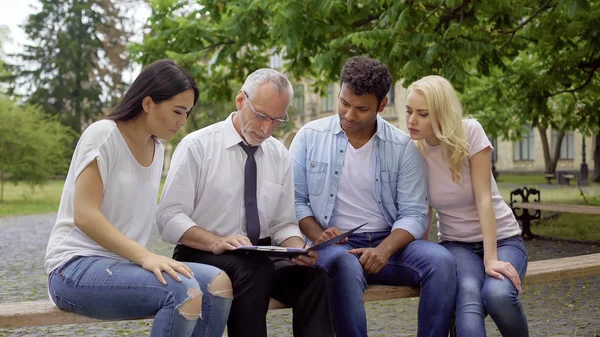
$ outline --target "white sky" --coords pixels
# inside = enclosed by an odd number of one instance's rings
[[[8,27],[9,30],[8,35],[9,40],[2,43],[3,50],[5,54],[15,53],[22,51],[23,42],[27,40],[24,31],[19,26],[25,22],[30,14],[35,13],[39,9],[40,5],[38,0],[0,0],[0,25]],[[37,6],[32,8],[31,6]]]
[[[38,12],[41,6],[38,0],[0,0],[0,25],[4,28],[8,28],[7,39],[3,39],[0,53],[3,59],[13,63],[15,60],[7,55],[22,52],[25,44],[30,42],[20,26],[24,24],[30,15]],[[135,20],[135,29],[132,31],[136,32],[132,40],[140,42],[143,36],[143,30],[142,28],[151,12],[148,6],[140,2],[141,3],[133,8],[129,5],[126,15],[132,15]],[[126,83],[130,83],[139,73],[142,68],[138,65],[134,65],[132,71],[124,73],[124,79]]]

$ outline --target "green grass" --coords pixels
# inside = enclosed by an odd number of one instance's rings
[[[546,184],[547,180],[545,179],[543,174],[521,174],[521,175],[505,173],[500,173],[497,180],[498,183],[507,183],[527,185],[530,186],[535,185]]]
[[[6,183],[4,186],[4,197],[3,202],[0,202],[0,217],[53,212],[57,212],[63,185],[63,180],[53,180],[44,185],[33,188],[25,184],[20,184],[16,185],[12,183]]]
[[[23,184],[16,185],[12,183],[6,183],[4,187],[4,201],[0,203],[0,217],[24,215],[57,212],[62,192],[64,180],[53,180],[42,186],[36,187],[32,190],[30,186]],[[164,184],[164,178],[161,181],[160,190],[161,192]]]
[[[535,187],[539,189],[541,194],[541,201],[548,202],[573,203],[584,204],[584,200],[577,186],[560,186],[549,188],[540,187],[534,184],[523,184],[523,186],[531,187]],[[505,186],[499,185],[499,191],[504,200],[508,203],[510,202],[510,192],[516,188],[513,186]],[[595,191],[596,194],[600,194],[600,184],[593,184],[590,186],[583,188],[585,195],[588,200],[593,199],[587,192],[591,190]]]
[[[565,239],[600,242],[600,215],[595,215],[568,213],[562,213],[557,216],[550,219],[541,220],[532,223],[532,233],[539,235]],[[540,198],[542,202],[549,202],[569,204],[577,204],[586,205],[585,200],[580,194],[579,190],[576,186],[565,187],[545,188],[540,188]],[[499,186],[499,190],[506,203],[510,203],[510,192],[515,188]],[[595,196],[588,193],[584,192],[589,205],[600,206],[600,196]],[[583,189],[585,191],[593,191],[593,194],[600,195],[600,184],[597,183]],[[553,212],[542,212],[542,217],[547,216]],[[532,184],[523,184],[529,186],[535,186]]]
[[[532,233],[539,235],[565,239],[579,240],[600,242],[600,215],[566,213],[562,213],[555,217],[532,223]],[[541,201],[551,201],[572,204],[580,204],[585,205],[584,199],[580,196],[568,198],[561,198],[555,194],[552,195],[554,200],[548,200],[544,198],[544,191],[542,191],[542,196]],[[585,196],[590,205],[600,206],[600,196]],[[542,217],[552,214],[552,212],[542,212]],[[568,194],[563,191],[564,194]]]
[[[556,238],[600,242],[600,215],[576,214],[578,215],[568,214],[562,214],[556,218],[548,219],[532,224],[532,231],[534,234]]]
[[[33,190],[27,185],[15,185],[11,183],[5,185],[4,202],[0,204],[0,217],[54,212],[58,210],[63,184],[63,180],[55,180]],[[533,224],[532,231],[536,234],[566,239],[600,241],[600,216],[566,213],[551,219],[543,220]],[[551,188],[541,188],[541,201],[550,202],[576,204],[584,204],[584,200],[580,195],[579,189],[574,185],[569,186],[555,186]],[[527,175],[503,175],[499,181],[499,191],[508,204],[510,197],[510,192],[515,187],[505,187],[502,183],[519,184],[526,186],[536,186],[545,183],[543,176]],[[600,206],[600,196],[592,196],[593,194],[600,195],[600,184],[593,184],[589,187],[584,188],[588,201],[593,205]],[[431,238],[435,237],[436,230],[432,227]],[[161,191],[164,183],[164,178],[161,182]]]

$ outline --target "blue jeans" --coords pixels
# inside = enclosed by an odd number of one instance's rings
[[[332,287],[333,322],[337,336],[350,337],[360,337],[367,336],[366,314],[363,301],[363,294],[368,284],[407,286],[421,286],[421,290],[418,313],[418,337],[448,336],[455,303],[456,289],[456,272],[454,259],[448,251],[438,244],[421,240],[415,240],[398,252],[390,257],[386,266],[377,274],[367,274],[360,263],[358,257],[348,253],[348,249],[375,247],[388,236],[391,232],[377,232],[375,233],[362,233],[350,235],[348,243],[334,245],[319,251],[318,265],[326,270],[331,279]]]
[[[456,328],[458,337],[475,337],[486,336],[484,321],[485,315],[489,313],[499,330],[502,336],[519,337],[529,336],[527,321],[522,307],[518,297],[518,291],[506,276],[502,281],[486,274],[483,259],[483,243],[444,242],[441,244],[453,254],[457,263],[458,288],[456,303]],[[498,241],[498,259],[512,264],[523,281],[527,267],[527,258],[524,244],[520,235]]]
[[[60,309],[86,316],[104,320],[130,319],[155,316],[151,336],[156,337],[170,336],[177,337],[221,337],[225,328],[232,298],[222,297],[209,284],[220,276],[221,270],[211,266],[193,263],[186,263],[196,275],[190,279],[180,274],[182,281],[178,282],[163,272],[168,285],[162,285],[154,274],[131,262],[96,256],[87,257],[77,256],[53,271],[49,277],[49,286],[50,296]],[[214,283],[225,284],[223,291],[232,291],[230,282],[227,277],[224,283],[222,279]]]

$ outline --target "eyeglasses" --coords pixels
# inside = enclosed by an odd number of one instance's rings
[[[286,110],[285,116],[283,119],[277,118],[273,118],[262,113],[256,111],[253,106],[247,93],[247,92],[243,91],[246,97],[252,112],[256,119],[261,122],[264,123],[268,122],[270,119],[273,123],[273,126],[278,127],[285,125],[289,120],[289,116]]]

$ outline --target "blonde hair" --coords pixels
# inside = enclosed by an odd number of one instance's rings
[[[424,77],[411,84],[407,90],[408,94],[412,91],[418,92],[424,96],[427,104],[427,108],[431,119],[431,123],[434,134],[441,142],[443,157],[450,169],[453,181],[458,184],[462,179],[461,170],[465,160],[468,156],[469,152],[466,133],[462,121],[463,117],[461,104],[451,83],[446,78],[439,76],[433,75]],[[424,139],[416,142],[419,149],[425,154]]]

